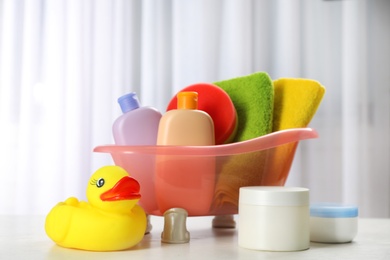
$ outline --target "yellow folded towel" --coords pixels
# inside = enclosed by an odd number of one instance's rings
[[[282,79],[274,80],[274,103],[273,126],[273,132],[291,128],[308,127],[307,126],[315,114],[324,95],[325,89],[320,83],[314,80],[308,79],[280,78]]]
[[[241,186],[269,186],[284,185],[290,169],[298,142],[295,142],[270,149],[247,154],[238,155],[234,158],[221,158],[221,160],[225,160],[222,167],[217,184],[213,203],[211,213],[226,214],[233,214],[237,213],[238,203],[238,191]],[[273,81],[274,94],[273,119],[273,132],[285,129],[307,127],[309,123],[315,114],[324,95],[325,89],[319,82],[308,79],[283,78]]]
[[[293,128],[307,127],[314,116],[320,104],[325,93],[325,88],[319,82],[310,79],[288,78],[282,78],[274,81],[274,103],[273,126],[273,132]],[[268,155],[269,161],[264,171],[268,173],[263,175],[262,183],[266,185],[284,185],[288,175],[298,142],[296,142],[273,148]]]

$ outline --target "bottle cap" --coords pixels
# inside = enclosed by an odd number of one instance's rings
[[[131,93],[124,95],[118,98],[118,102],[120,106],[123,113],[125,113],[138,108],[140,107],[140,104],[137,96],[135,92],[131,92]]]
[[[180,109],[198,109],[198,94],[197,92],[189,91],[182,91],[184,92],[179,92],[177,95],[177,108]]]

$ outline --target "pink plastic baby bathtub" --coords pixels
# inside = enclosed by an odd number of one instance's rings
[[[276,132],[246,141],[228,144],[211,146],[126,146],[108,145],[95,147],[94,152],[110,153],[116,165],[120,166],[127,170],[141,184],[141,197],[140,204],[148,214],[161,216],[167,210],[171,208],[185,208],[190,216],[198,216],[238,214],[238,202],[239,188],[245,186],[284,186],[294,157],[295,151],[299,141],[318,137],[317,132],[310,128],[295,128]]]

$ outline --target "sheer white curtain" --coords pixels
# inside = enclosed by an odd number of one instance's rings
[[[322,82],[327,88],[326,96],[311,126],[319,130],[320,139],[309,143],[302,143],[289,181],[311,187],[311,200],[351,202],[359,204],[361,216],[390,217],[390,135],[390,29],[390,1],[361,1],[321,2],[311,1],[310,5],[302,5],[305,11],[301,35],[301,45],[304,51],[302,59],[303,76],[313,77]]]
[[[34,0],[0,0],[0,174],[2,182],[0,190],[0,214],[46,214],[53,205],[69,196],[85,199],[84,190],[90,174],[100,166],[113,163],[109,155],[93,153],[92,149],[98,145],[112,143],[111,124],[121,113],[116,101],[117,97],[130,91],[136,91],[140,97],[142,104],[156,107],[162,111],[173,94],[187,85],[198,82],[211,82],[261,71],[267,71],[272,78],[287,77],[314,78],[327,87],[327,93],[311,125],[319,132],[320,139],[300,142],[287,184],[310,187],[312,201],[335,201],[359,204],[361,216],[390,217],[390,29],[390,2],[385,0],[324,1],[318,0],[237,1],[221,0],[174,1]]]

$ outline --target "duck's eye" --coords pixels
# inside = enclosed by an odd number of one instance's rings
[[[96,182],[96,186],[99,188],[103,186],[105,182],[106,181],[102,178],[101,178]]]

